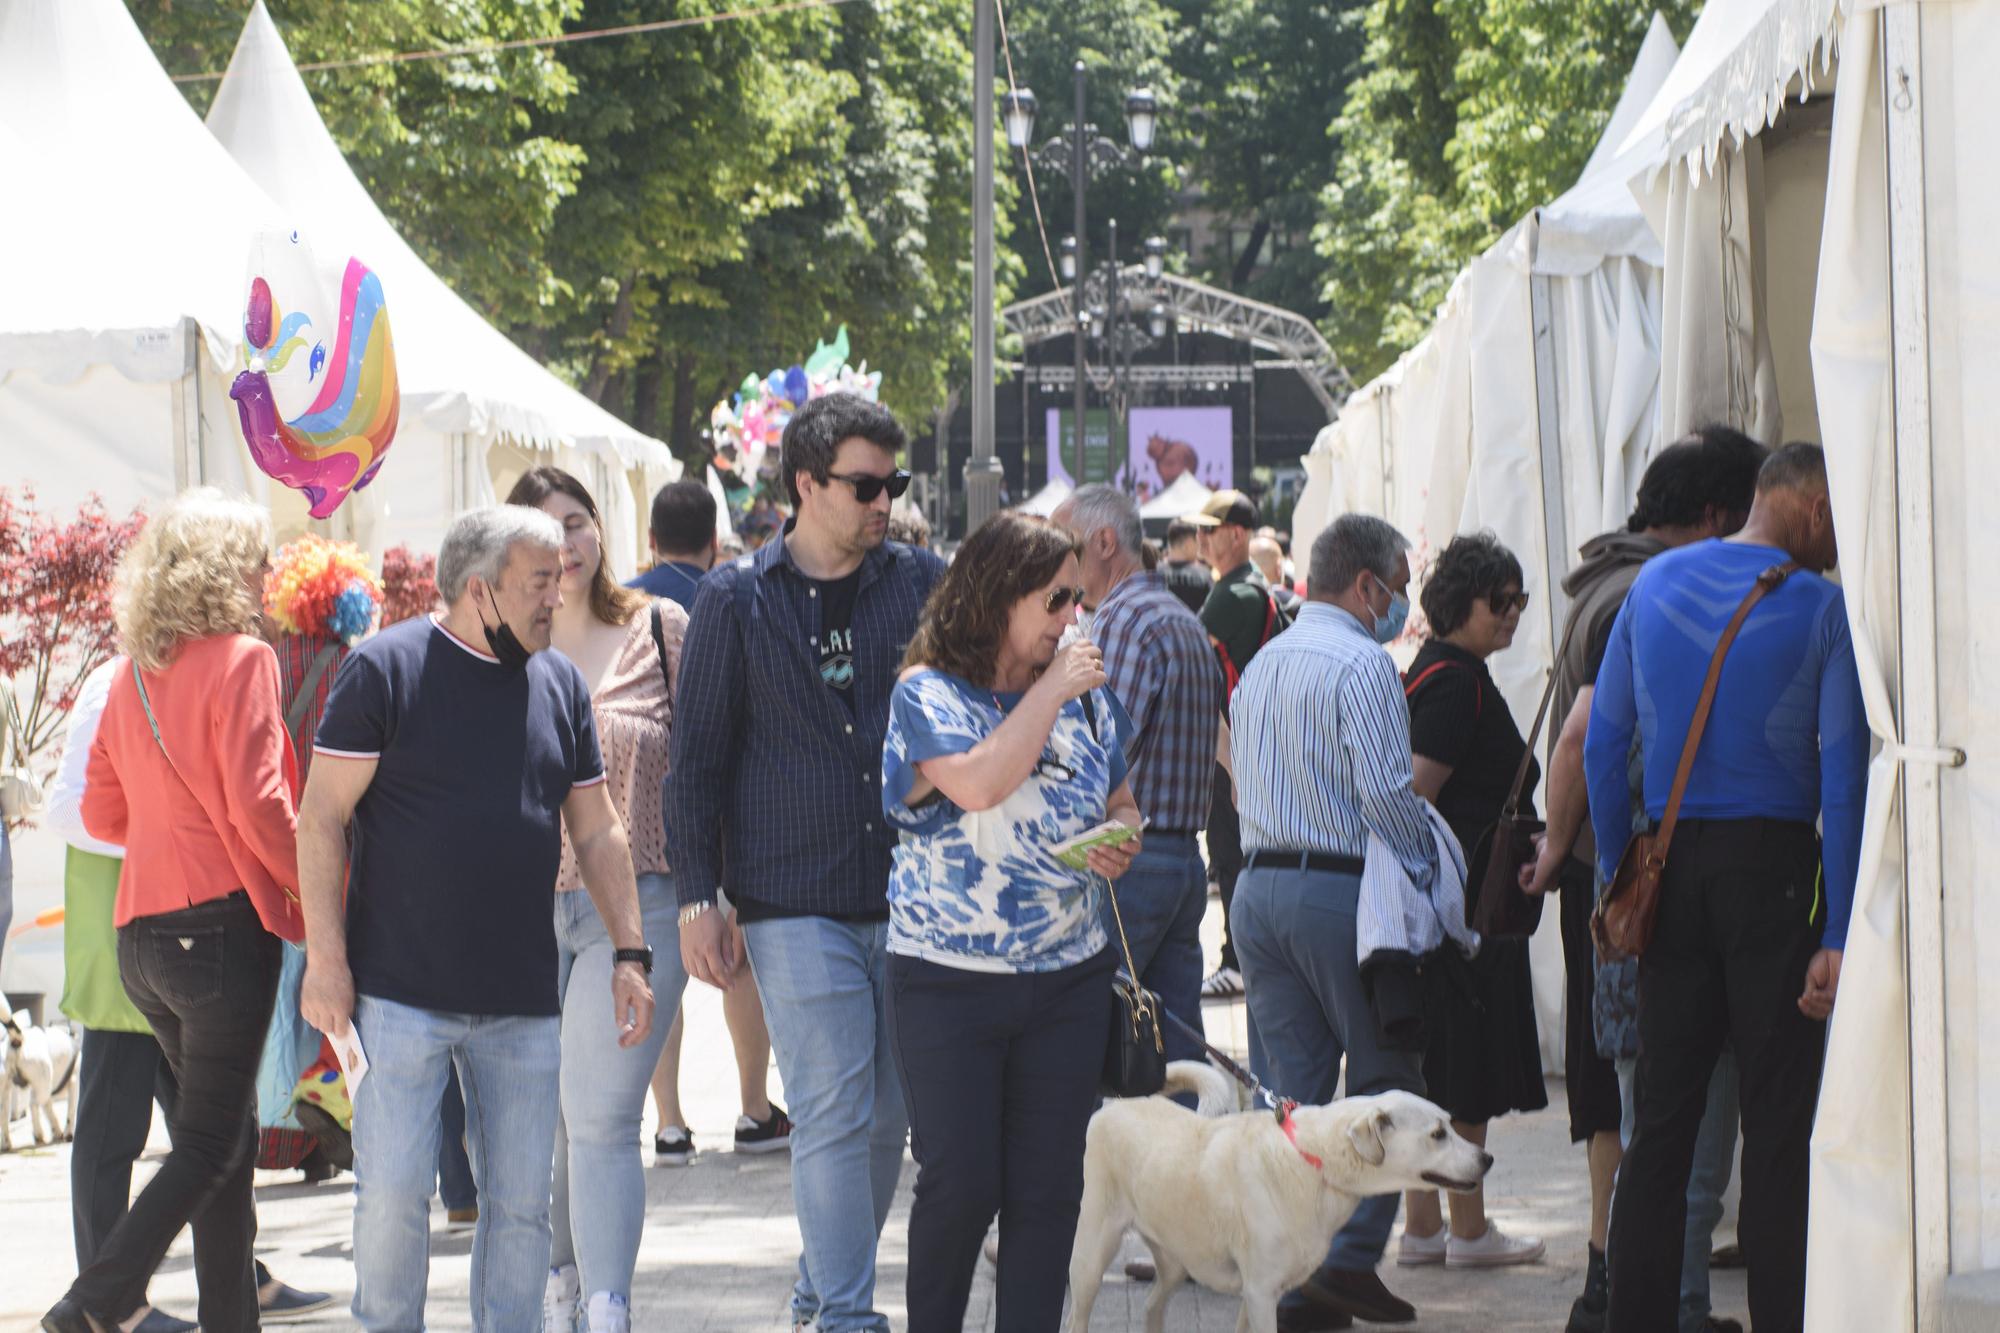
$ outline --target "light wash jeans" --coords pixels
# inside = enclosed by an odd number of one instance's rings
[[[1707,1102],[1696,1140],[1687,1193],[1687,1217],[1680,1294],[1679,1333],[1704,1333],[1711,1310],[1710,1261],[1714,1231],[1723,1216],[1723,1201],[1733,1170],[1740,1116],[1738,1069],[1731,1050],[1724,1048],[1710,1077]],[[1628,1146],[1636,1123],[1635,1091],[1636,1057],[1615,1060],[1622,1110],[1621,1143]]]
[[[886,923],[848,923],[819,916],[760,920],[745,925],[746,943],[794,1125],[791,1150],[794,1199],[804,1247],[792,1303],[794,1321],[816,1321],[818,1333],[887,1332],[888,1321],[873,1308],[877,1246],[900,1176],[908,1123],[885,1016],[887,989]]]
[[[471,1325],[482,1333],[538,1333],[550,1247],[550,1164],[558,1111],[557,1088],[561,1049],[560,1018],[470,1015],[424,1010],[362,994],[357,1000],[354,1022],[370,1066],[354,1097],[355,1197],[353,1243],[356,1289],[351,1313],[368,1333],[415,1333],[423,1328],[428,1272],[429,1218],[441,1129],[440,1107],[448,1067],[455,1066],[465,1101],[467,1139],[481,1206],[471,1253]]]
[[[555,894],[555,926],[559,958],[558,992],[562,999],[560,1113],[554,1147],[551,1268],[577,1264],[584,1298],[605,1291],[629,1298],[645,1214],[645,1174],[641,1151],[641,1119],[648,1086],[688,979],[679,958],[676,896],[669,875],[650,873],[637,877],[644,937],[655,952],[655,1018],[647,1040],[631,1048],[620,1048],[611,999],[612,940],[586,889]]]

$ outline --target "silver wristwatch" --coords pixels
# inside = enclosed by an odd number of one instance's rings
[[[712,900],[702,900],[682,906],[678,916],[678,926],[684,929],[716,905]]]

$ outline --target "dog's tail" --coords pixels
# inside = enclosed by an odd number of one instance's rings
[[[1183,1093],[1194,1093],[1197,1098],[1196,1114],[1210,1118],[1232,1114],[1240,1110],[1235,1085],[1225,1074],[1203,1061],[1179,1060],[1169,1063],[1161,1096],[1171,1096]]]

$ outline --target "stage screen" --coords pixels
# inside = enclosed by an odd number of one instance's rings
[[[1228,406],[1198,406],[1194,407],[1138,407],[1130,412],[1129,449],[1130,488],[1142,503],[1162,492],[1183,474],[1191,473],[1209,489],[1229,489],[1233,484],[1233,409]]]

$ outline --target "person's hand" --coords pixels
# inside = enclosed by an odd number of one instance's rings
[[[1079,639],[1058,651],[1033,688],[1052,692],[1059,704],[1078,698],[1103,685],[1106,680],[1102,659],[1102,650],[1088,640]]]
[[[314,1029],[330,1037],[341,1038],[347,1034],[355,1005],[355,993],[351,972],[345,965],[326,962],[317,955],[309,953],[300,993],[301,1015]]]
[[[679,929],[680,948],[684,968],[689,976],[726,991],[737,979],[737,946],[719,908],[712,907]]]
[[[1834,1007],[1843,960],[1843,949],[1822,948],[1812,958],[1807,968],[1805,989],[1798,1002],[1799,1010],[1809,1018],[1821,1021],[1828,1019]]]
[[[1119,844],[1093,847],[1087,854],[1087,863],[1092,871],[1109,880],[1117,880],[1127,871],[1141,849],[1142,835],[1136,832],[1132,837]]]
[[[1524,893],[1533,896],[1543,895],[1556,885],[1566,854],[1555,854],[1544,832],[1535,836],[1536,859],[1522,867],[1519,883]]]
[[[655,999],[643,968],[637,962],[618,962],[613,965],[611,978],[614,1021],[618,1030],[618,1043],[621,1048],[630,1048],[644,1041],[650,1031],[654,1017]]]

